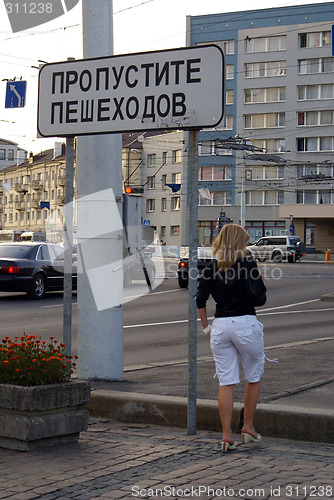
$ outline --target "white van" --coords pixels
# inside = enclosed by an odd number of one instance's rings
[[[27,241],[42,242],[46,242],[46,234],[43,232],[36,232],[30,231],[32,232],[27,231],[25,232],[23,232],[20,236],[20,241]]]

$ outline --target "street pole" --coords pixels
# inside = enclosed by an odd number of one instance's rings
[[[71,355],[71,336],[72,314],[72,270],[73,234],[73,194],[74,190],[73,186],[74,176],[74,137],[71,136],[66,138],[66,159],[65,182],[65,209],[64,220],[65,224],[64,233],[64,284],[63,307],[63,342],[65,345],[65,351],[67,355]]]
[[[188,226],[189,264],[188,275],[189,275],[188,284],[188,396],[187,421],[188,435],[196,434],[196,409],[197,387],[197,310],[195,298],[197,290],[197,271],[198,223],[198,174],[197,151],[197,130],[191,130],[189,133],[189,198],[188,217],[189,221]]]
[[[78,276],[78,373],[80,378],[91,380],[123,380],[123,267],[122,185],[121,134],[79,136],[77,140],[77,200],[78,228],[77,235],[80,272]],[[82,0],[83,28],[83,58],[96,58],[113,55],[112,14],[112,0]]]
[[[245,154],[244,150],[241,151],[242,155],[242,159],[241,186],[241,195],[240,216],[240,225],[245,228],[245,207],[246,209],[245,197]]]

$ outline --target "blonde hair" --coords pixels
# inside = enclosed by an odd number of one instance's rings
[[[225,270],[233,266],[239,258],[245,257],[246,251],[246,246],[249,239],[249,235],[245,229],[241,226],[236,224],[225,224],[216,239],[214,240],[212,248],[213,250],[213,255],[217,255],[218,266],[219,270]]]

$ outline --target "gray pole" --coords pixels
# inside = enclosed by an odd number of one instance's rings
[[[66,167],[65,174],[66,178],[65,189],[65,208],[64,219],[65,223],[64,234],[64,285],[63,308],[63,341],[65,345],[65,351],[67,355],[71,355],[71,335],[72,313],[72,262],[73,240],[73,199],[74,161],[74,137],[66,137]]]
[[[78,278],[78,374],[80,378],[91,380],[122,380],[123,376],[123,243],[122,208],[122,167],[121,156],[122,150],[121,135],[117,134],[83,136],[77,138],[77,235],[79,264],[81,268]],[[83,24],[83,58],[101,57],[113,55],[112,16],[112,0],[82,0]]]
[[[193,130],[189,132],[189,211],[188,215],[189,221],[189,234],[188,238],[189,252],[189,258],[188,313],[188,397],[187,420],[188,434],[192,435],[196,433],[196,408],[197,386],[197,309],[195,300],[195,296],[197,291],[197,258],[198,236],[198,175],[197,152],[197,130]]]

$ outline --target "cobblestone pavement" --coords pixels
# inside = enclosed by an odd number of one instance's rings
[[[185,429],[140,425],[127,425],[114,420],[91,420],[88,432],[83,432],[78,443],[24,452],[0,449],[1,499],[25,500],[38,499],[48,500],[76,498],[80,500],[100,499],[167,498],[171,499],[194,498],[210,499],[219,498],[242,498],[247,500],[278,499],[292,499],[333,498],[334,484],[334,446],[330,445],[269,438],[264,438],[260,444],[239,445],[236,450],[222,454],[219,444],[220,434],[198,431],[196,435],[188,436]]]

